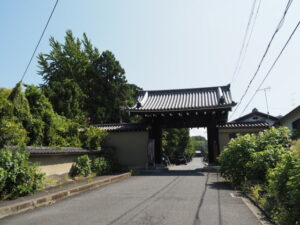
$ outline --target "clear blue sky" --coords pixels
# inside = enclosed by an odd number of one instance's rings
[[[126,76],[129,82],[136,84],[144,89],[159,89],[201,87],[208,86],[225,85],[230,82],[235,67],[253,0],[142,0],[60,0],[37,53],[49,53],[49,37],[53,36],[58,40],[62,41],[66,30],[71,29],[75,35],[81,37],[83,32],[87,33],[93,44],[101,50],[111,50],[126,71]],[[0,87],[12,88],[19,80],[31,55],[56,0],[14,0],[0,0],[0,26],[1,30],[0,41],[1,48],[0,55]],[[272,87],[268,94],[271,114],[276,116],[280,114],[284,115],[300,103],[300,31],[299,29],[263,87]],[[239,100],[256,68],[264,50],[283,12],[287,0],[262,0],[262,4],[244,65],[232,86],[232,93],[235,101]],[[300,18],[300,1],[294,1],[287,16],[285,23],[275,40],[263,67],[240,108],[241,110],[262,79],[279,50]],[[35,57],[23,82],[37,85],[43,82],[37,72],[37,61]],[[250,112],[254,106],[261,111],[266,112],[266,106],[263,92],[260,92],[246,112]],[[241,111],[239,109],[234,117],[240,116]]]

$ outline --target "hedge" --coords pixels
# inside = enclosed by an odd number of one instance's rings
[[[229,143],[227,148],[222,152],[219,158],[222,174],[225,178],[251,195],[270,213],[275,221],[283,225],[295,225],[299,224],[300,218],[300,141],[294,142],[292,148],[289,147],[292,145],[290,133],[287,128],[272,128],[256,135],[238,135],[237,139],[232,139]]]

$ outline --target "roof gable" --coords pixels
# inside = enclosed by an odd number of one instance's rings
[[[231,122],[231,123],[246,122],[267,122],[271,125],[272,125],[279,120],[278,118],[265,113],[260,112],[256,109],[252,109],[254,110],[250,113],[243,116],[232,121]]]

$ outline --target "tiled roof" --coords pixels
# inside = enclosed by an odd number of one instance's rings
[[[29,152],[31,154],[42,154],[55,155],[59,155],[64,154],[62,155],[71,154],[98,154],[101,152],[98,150],[87,150],[82,148],[76,147],[63,147],[59,149],[58,149],[54,147],[27,146],[26,148],[25,146],[25,151]],[[9,146],[7,147],[15,149],[18,147],[14,146]]]
[[[264,122],[233,122],[231,123],[227,123],[223,125],[219,125],[218,128],[234,129],[237,128],[267,128],[271,126],[268,123]]]
[[[147,127],[145,125],[136,123],[115,123],[111,124],[97,124],[91,125],[97,127],[110,132],[114,132],[131,131],[142,131],[147,129]]]
[[[212,109],[217,108],[226,108],[234,106],[236,103],[232,99],[230,91],[230,86],[228,85],[226,86],[204,88],[180,89],[168,90],[146,91],[140,91],[137,96],[136,103],[133,107],[129,108],[129,112],[142,112],[167,111],[190,110]]]
[[[263,120],[269,119],[267,120],[273,120],[275,122],[279,120],[279,118],[273,116],[262,112],[260,112],[255,108],[254,108],[251,113],[247,114],[232,121],[230,122],[242,122],[249,118],[256,116],[261,116],[259,117],[265,118]],[[257,122],[259,122],[258,120]]]

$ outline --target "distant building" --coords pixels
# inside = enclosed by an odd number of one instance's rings
[[[235,120],[219,126],[219,140],[220,150],[222,151],[227,145],[230,140],[230,139],[234,138],[239,134],[243,135],[246,134],[257,133],[264,130],[269,128],[269,127],[274,125],[275,123],[279,121],[279,118],[260,112],[255,108],[254,108],[251,113],[250,113]]]
[[[296,132],[300,134],[300,105],[279,119],[279,121],[275,124],[279,126],[284,126],[288,127],[291,131],[295,133]]]

